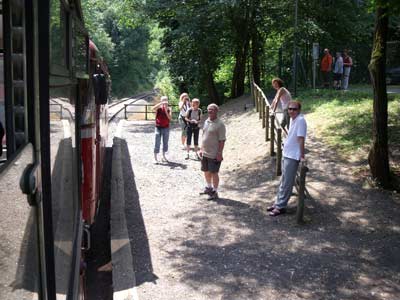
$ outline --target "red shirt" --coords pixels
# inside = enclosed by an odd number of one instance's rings
[[[156,112],[156,127],[166,128],[169,127],[169,123],[170,121],[169,119],[166,111],[165,108],[161,107],[163,108],[158,108]]]
[[[325,54],[322,59],[320,67],[321,71],[326,72],[331,71],[332,63],[332,56],[329,54]]]

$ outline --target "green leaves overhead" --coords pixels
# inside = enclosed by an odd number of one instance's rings
[[[298,0],[298,30],[294,31],[294,0],[182,0],[178,1],[162,0],[82,0],[86,23],[91,36],[110,66],[113,78],[113,91],[120,95],[155,86],[157,80],[171,82],[179,92],[187,91],[208,101],[220,101],[220,95],[240,96],[247,88],[249,70],[265,84],[269,84],[267,79],[278,75],[278,70],[282,70],[286,80],[290,80],[294,36],[303,59],[305,72],[308,76],[311,72],[311,44],[317,41],[322,49],[326,47],[334,51],[350,47],[356,67],[351,77],[361,79],[368,77],[367,67],[372,37],[374,16],[370,8],[375,3],[371,1],[333,0]],[[400,20],[395,15],[399,1],[391,0],[391,20],[389,31],[390,36],[400,39]],[[283,48],[282,65],[278,68],[279,61],[277,49]],[[163,75],[172,77],[164,80]]]

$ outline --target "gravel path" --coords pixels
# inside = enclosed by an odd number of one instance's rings
[[[355,166],[345,162],[339,162],[333,151],[324,147],[313,135],[312,124],[307,145],[310,171],[307,186],[311,198],[306,203],[306,224],[302,226],[295,225],[295,203],[291,202],[288,214],[274,218],[268,217],[265,208],[274,199],[279,179],[274,176],[274,160],[267,155],[268,144],[264,142],[264,131],[255,112],[243,110],[246,103],[251,103],[249,98],[243,97],[230,102],[222,107],[222,116],[227,127],[227,139],[221,171],[220,200],[207,201],[205,196],[198,195],[204,184],[199,162],[193,159],[184,160],[185,151],[180,150],[180,133],[178,128],[172,128],[170,136],[169,164],[153,165],[154,124],[145,122],[121,122],[123,148],[126,203],[126,214],[136,275],[139,300],[234,299],[400,299],[400,212],[398,195],[370,188],[354,176]]]

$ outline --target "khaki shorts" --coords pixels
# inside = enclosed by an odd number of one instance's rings
[[[206,172],[214,173],[218,173],[221,165],[221,161],[218,162],[216,159],[213,159],[203,156],[201,162],[201,171]]]

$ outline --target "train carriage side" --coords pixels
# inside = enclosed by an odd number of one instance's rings
[[[4,124],[6,146],[0,161],[0,231],[2,235],[0,242],[0,261],[3,269],[0,278],[0,299],[85,299],[82,244],[85,225],[82,209],[82,165],[87,156],[82,156],[81,135],[83,131],[84,109],[90,94],[97,95],[98,88],[103,88],[105,84],[93,84],[88,35],[85,29],[79,0],[0,0],[0,85],[0,121]],[[102,147],[94,147],[93,154],[98,163],[94,168],[93,178],[101,178]],[[93,106],[94,118],[106,113],[105,95],[96,98],[99,104]],[[103,144],[102,125],[98,122],[95,128],[94,143]],[[99,183],[95,182],[95,198],[99,191]]]
[[[99,204],[99,200],[101,196],[101,186],[103,178],[103,164],[105,156],[105,150],[107,139],[107,113],[108,91],[109,74],[106,65],[100,56],[97,48],[93,42],[89,40],[89,54],[90,60],[89,67],[91,80],[88,83],[88,94],[82,106],[82,110],[81,141],[83,169],[82,196],[82,208],[84,221],[89,225],[93,224]]]

